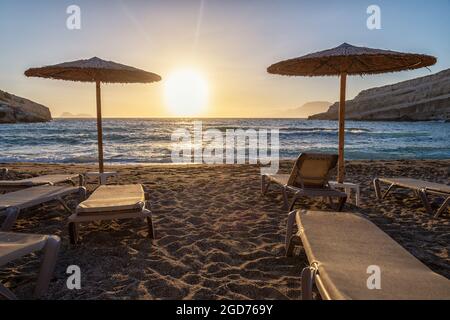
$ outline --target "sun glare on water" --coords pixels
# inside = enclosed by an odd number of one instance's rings
[[[164,94],[165,102],[170,111],[171,114],[175,116],[201,116],[206,106],[208,98],[208,87],[207,82],[203,76],[197,71],[189,69],[185,69],[183,70],[179,70],[169,74],[164,83]]]

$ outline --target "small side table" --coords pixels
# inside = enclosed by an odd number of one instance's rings
[[[108,182],[107,181],[108,178],[117,176],[119,174],[116,172],[112,172],[106,172],[102,173],[96,172],[88,172],[85,174],[86,178],[97,178],[98,180],[100,185],[104,185]]]
[[[343,188],[349,199],[351,199],[352,195],[352,190],[356,191],[355,192],[355,202],[356,206],[359,206],[360,202],[360,186],[359,184],[347,182],[339,183],[336,181],[329,181],[329,185],[333,188]]]

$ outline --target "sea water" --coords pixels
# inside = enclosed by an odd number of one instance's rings
[[[302,152],[337,152],[338,134],[336,121],[312,121],[297,119],[172,119],[103,119],[105,160],[110,164],[155,163],[171,163],[172,135],[177,129],[184,128],[193,130],[193,121],[202,121],[204,131],[211,128],[217,129],[225,133],[227,129],[268,129],[279,129],[280,159],[294,159]],[[25,124],[0,124],[0,162],[90,163],[95,163],[97,159],[97,135],[95,119],[58,119],[47,123]],[[364,122],[346,121],[346,134],[345,155],[346,159],[450,159],[450,123],[438,122]]]

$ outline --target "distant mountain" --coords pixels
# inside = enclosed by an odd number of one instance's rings
[[[412,121],[418,121],[439,120],[450,121],[450,68],[435,74],[406,81],[395,84],[365,90],[361,92],[352,100],[346,102],[346,119],[353,120]],[[311,116],[309,119],[316,120],[336,120],[338,117],[338,110],[339,104],[335,103],[330,107],[328,111]]]
[[[328,109],[332,104],[332,103],[324,101],[315,101],[313,102],[309,102],[299,107],[291,109],[286,110],[285,114],[283,116],[287,117],[296,118],[307,118],[312,115],[323,112],[327,111]]]
[[[22,98],[0,90],[0,123],[21,123],[46,122],[52,120],[52,117],[49,108],[24,98]]]
[[[92,118],[93,116],[89,114],[79,113],[81,114],[73,114],[69,112],[63,112],[60,117],[61,118]]]

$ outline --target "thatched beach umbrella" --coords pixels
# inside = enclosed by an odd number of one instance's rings
[[[270,66],[267,70],[270,73],[291,76],[340,76],[339,130],[339,152],[338,175],[338,182],[342,183],[344,179],[344,153],[346,82],[347,75],[354,75],[377,74],[415,69],[429,66],[435,64],[437,60],[433,56],[418,54],[404,53],[392,51],[353,46],[345,43],[338,47],[279,62]]]
[[[162,80],[159,75],[132,67],[94,57],[87,60],[80,60],[39,68],[30,68],[24,74],[29,77],[38,77],[72,81],[89,82],[96,82],[97,118],[99,170],[100,174],[104,172],[103,157],[103,143],[102,124],[101,101],[101,92],[100,83],[149,83]]]

